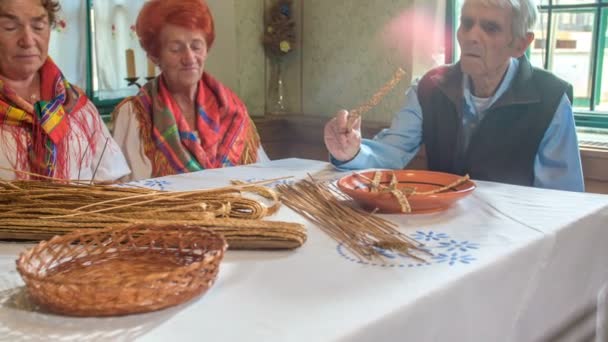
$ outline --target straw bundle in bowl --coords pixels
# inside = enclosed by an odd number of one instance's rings
[[[17,267],[33,300],[48,310],[62,314],[76,316],[110,316],[152,311],[179,304],[202,294],[211,287],[217,277],[220,262],[227,247],[225,240],[220,235],[196,226],[172,225],[135,225],[124,228],[111,228],[95,230],[80,230],[42,242],[21,254],[17,262]]]

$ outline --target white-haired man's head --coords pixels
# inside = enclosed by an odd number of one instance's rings
[[[468,3],[472,3],[479,4],[490,7],[498,7],[512,10],[512,33],[515,38],[524,38],[528,32],[532,32],[538,17],[538,9],[535,3],[535,0],[465,0],[463,6]]]
[[[520,58],[534,39],[534,34],[532,30],[536,20],[537,12],[531,0],[465,0],[462,9],[457,36],[461,50],[460,63],[461,70],[472,79],[476,96],[489,97],[496,89],[508,67],[512,58]]]

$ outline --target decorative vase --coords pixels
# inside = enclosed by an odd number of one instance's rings
[[[279,58],[272,61],[273,73],[272,71],[271,75],[268,94],[267,109],[268,114],[283,114],[287,112],[286,103],[285,89],[284,76],[284,68],[283,61]]]

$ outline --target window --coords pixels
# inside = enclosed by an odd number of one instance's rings
[[[534,29],[535,39],[527,53],[533,65],[550,71],[572,84],[574,91],[574,101],[573,105],[577,126],[581,127],[608,128],[608,58],[606,42],[608,37],[608,0],[538,0],[540,15]],[[451,18],[455,32],[459,23],[460,9],[464,0],[456,0],[451,10],[452,14]],[[453,33],[453,50],[454,60],[458,60],[459,50]]]
[[[126,50],[131,48],[134,52],[134,65],[139,84],[145,84],[148,71],[146,54],[141,48],[134,29],[135,20],[145,0],[105,0],[101,1],[87,0],[87,25],[89,34],[88,41],[88,81],[87,85],[88,95],[99,109],[102,115],[109,114],[118,102],[125,97],[136,94],[137,87],[127,82]]]
[[[137,87],[129,84],[125,79],[127,75],[125,50],[134,49],[136,72],[140,84],[145,83],[145,78],[149,72],[145,54],[141,48],[133,28],[134,22],[144,0],[65,0],[60,3],[62,7],[57,19],[57,26],[51,35],[49,53],[63,72],[67,79],[85,90],[106,120],[116,104],[124,98],[137,92]]]

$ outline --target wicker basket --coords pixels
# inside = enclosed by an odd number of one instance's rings
[[[204,293],[215,281],[227,244],[222,236],[199,227],[178,225],[135,225],[124,228],[114,228],[76,231],[63,236],[57,236],[22,253],[17,261],[17,267],[33,300],[48,310],[62,314],[76,316],[111,316],[153,311],[182,303]]]

